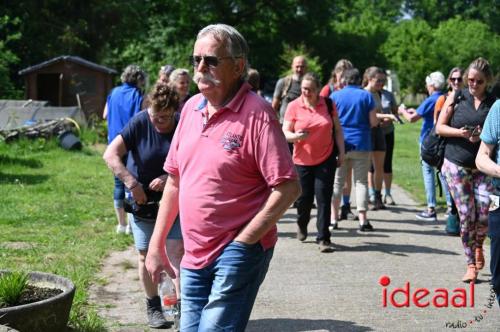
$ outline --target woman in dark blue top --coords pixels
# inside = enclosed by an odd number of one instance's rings
[[[174,133],[179,117],[177,111],[179,100],[178,94],[174,91],[164,82],[157,82],[149,96],[150,108],[135,115],[108,147],[103,156],[108,166],[118,178],[124,182],[128,190],[128,195],[132,200],[132,211],[133,217],[130,221],[136,248],[139,254],[139,274],[147,299],[147,314],[150,327],[158,328],[168,325],[162,313],[160,300],[157,289],[157,285],[153,283],[144,265],[150,239],[155,225],[157,209],[168,175],[163,169],[163,165],[169,150]],[[184,252],[179,220],[177,219],[168,236],[167,244],[169,259],[175,271],[177,277],[175,281],[179,299],[180,296],[179,287],[179,265]],[[126,167],[122,161],[122,157],[128,152],[129,156]]]
[[[467,88],[459,91],[450,93],[444,105],[435,130],[440,135],[448,138],[445,150],[445,157],[442,170],[457,208],[460,221],[460,234],[466,257],[468,268],[462,280],[466,282],[475,281],[478,273],[484,266],[483,245],[488,229],[488,220],[489,194],[492,189],[491,181],[486,175],[478,170],[475,164],[475,160],[480,144],[480,134],[488,112],[495,100],[487,91],[487,85],[494,79],[488,61],[480,57],[470,64],[464,75]]]

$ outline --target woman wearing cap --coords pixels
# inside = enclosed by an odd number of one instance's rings
[[[412,109],[400,108],[399,111],[408,121],[413,122],[417,121],[422,118],[423,122],[420,135],[419,142],[421,145],[424,138],[430,131],[434,125],[433,120],[434,109],[436,101],[442,94],[441,89],[443,88],[445,81],[445,77],[441,72],[437,71],[430,74],[425,78],[426,88],[429,94],[429,95],[416,110]],[[427,205],[427,209],[417,214],[416,218],[420,220],[429,221],[437,221],[437,217],[435,208],[436,204],[435,179],[435,168],[431,166],[422,160],[421,160],[424,184],[426,193]]]
[[[444,104],[442,113],[438,119],[436,130],[437,134],[448,138],[445,150],[445,157],[442,170],[457,208],[460,221],[460,234],[465,253],[467,264],[467,270],[462,280],[468,283],[477,279],[478,271],[484,267],[483,245],[488,229],[488,220],[489,194],[493,189],[491,179],[477,169],[475,160],[480,144],[479,136],[488,113],[496,98],[487,92],[487,85],[493,81],[493,74],[488,61],[482,58],[478,58],[469,65],[464,75],[466,88],[450,94]]]

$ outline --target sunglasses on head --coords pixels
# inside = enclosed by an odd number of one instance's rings
[[[194,67],[198,67],[203,59],[204,64],[208,66],[209,67],[213,68],[217,67],[222,60],[234,58],[238,58],[240,57],[225,56],[227,57],[207,56],[201,56],[193,55],[195,56],[190,56],[190,62]]]
[[[457,78],[452,77],[451,76],[450,81],[458,82],[462,82],[462,78],[460,77],[455,77]]]
[[[482,85],[485,81],[480,79],[468,78],[468,83],[471,84]]]

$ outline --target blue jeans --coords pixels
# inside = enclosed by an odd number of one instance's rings
[[[422,166],[422,171],[425,190],[426,193],[427,205],[430,208],[435,208],[436,204],[435,178],[435,168],[426,163],[425,161],[421,160]]]
[[[496,294],[498,303],[500,306],[500,208],[489,212],[489,235],[491,242],[491,248],[490,246],[491,253],[490,268],[492,276],[491,283]]]
[[[449,188],[445,178],[443,174],[441,173],[439,173],[439,178],[441,185],[443,191],[445,195],[447,206],[452,206],[453,204],[453,199],[449,190]]]
[[[227,245],[213,263],[202,269],[191,269],[181,268],[181,286],[182,292],[181,320],[180,327],[183,332],[201,331],[205,332],[216,331],[244,331],[248,321],[259,288],[267,272],[274,248],[264,251],[260,243],[249,245],[233,241]]]

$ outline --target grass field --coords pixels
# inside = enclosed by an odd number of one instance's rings
[[[112,194],[113,182],[111,174],[102,160],[103,145],[86,144],[81,152],[72,152],[60,149],[55,141],[36,140],[18,142],[11,144],[0,143],[0,269],[35,270],[59,274],[69,278],[78,286],[71,317],[71,324],[75,331],[103,331],[103,322],[87,302],[87,289],[90,283],[107,281],[94,279],[94,275],[99,269],[101,261],[110,251],[123,249],[132,243],[131,238],[114,234],[115,218],[112,206]],[[420,202],[424,202],[424,194],[418,150],[418,139],[421,123],[399,125],[396,129],[396,147],[394,161],[395,182],[407,190]],[[96,142],[96,134],[90,133],[84,143]]]
[[[77,289],[71,316],[71,325],[77,331],[99,331],[103,330],[101,321],[91,307],[87,305],[87,288],[93,281],[94,275],[99,269],[102,259],[112,250],[125,249],[131,242],[130,237],[114,235],[115,218],[113,212],[112,194],[113,182],[111,174],[101,158],[102,149],[85,147],[82,152],[69,152],[58,147],[55,141],[35,140],[37,141],[22,141],[8,145],[0,141],[0,269],[33,270],[54,273],[70,278],[75,284]]]

